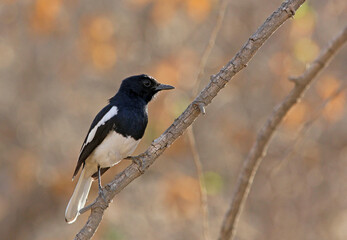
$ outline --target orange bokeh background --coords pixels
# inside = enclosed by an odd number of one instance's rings
[[[144,138],[135,153],[141,153],[173,122],[192,100],[201,58],[217,19],[221,1],[213,0],[140,0],[119,1],[37,0],[29,1],[7,0],[1,2],[0,22],[0,191],[0,235],[3,239],[32,240],[44,240],[72,239],[87,220],[88,214],[83,214],[72,226],[64,222],[64,211],[75,184],[71,178],[82,142],[94,116],[116,92],[122,80],[129,75],[148,73],[163,83],[174,85],[176,90],[159,94],[149,107],[149,124]],[[346,91],[340,91],[346,84],[347,49],[343,49],[312,85],[303,98],[288,114],[276,133],[257,175],[239,223],[236,239],[332,239],[343,240],[347,238],[347,184],[347,130]],[[197,147],[202,161],[208,196],[209,218],[212,239],[216,239],[235,186],[238,174],[258,131],[274,108],[294,87],[287,77],[300,75],[321,49],[346,23],[347,2],[343,0],[327,1],[319,0],[308,2],[270,38],[244,70],[237,75],[206,109],[207,113],[194,123]],[[156,162],[145,174],[125,188],[114,200],[107,211],[94,239],[112,240],[143,239],[202,239],[202,218],[198,180],[187,135],[183,134]],[[281,2],[273,0],[269,1],[232,0],[229,4],[224,21],[202,78],[202,86],[230,60],[248,38]],[[129,163],[123,162],[103,176],[103,184],[112,180],[116,173],[125,168]],[[93,201],[98,189],[93,185],[89,201]]]

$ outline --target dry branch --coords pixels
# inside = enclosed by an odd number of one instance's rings
[[[314,78],[328,63],[335,53],[340,49],[347,39],[347,27],[345,27],[321,52],[315,61],[309,65],[305,72],[301,76],[290,79],[295,83],[295,86],[283,101],[274,110],[272,114],[259,132],[256,141],[252,147],[243,165],[233,197],[230,208],[227,213],[224,219],[221,230],[219,240],[225,240],[232,239],[235,234],[236,227],[239,216],[252,184],[255,174],[262,159],[265,155],[268,144],[274,132],[287,113],[300,99]]]
[[[277,165],[272,168],[270,174],[269,174],[271,179],[273,175],[279,171],[282,166],[286,163],[288,159],[292,157],[296,151],[296,147],[299,146],[301,141],[305,136],[315,122],[316,121],[320,118],[324,110],[327,105],[334,100],[347,89],[347,83],[344,83],[327,98],[320,105],[313,113],[311,117],[308,121],[304,123],[293,141],[284,151],[284,153],[282,157],[277,161]]]
[[[91,213],[87,222],[76,236],[74,240],[81,240],[90,239],[94,234],[102,219],[104,211],[117,193],[118,193],[131,182],[145,172],[154,162],[165,150],[169,146],[189,127],[200,114],[200,110],[199,106],[207,106],[212,100],[234,75],[244,68],[250,60],[270,36],[289,18],[292,17],[295,11],[306,0],[285,0],[278,9],[269,16],[266,20],[248,40],[234,58],[215,75],[211,76],[211,79],[209,83],[186,109],[162,135],[154,141],[146,151],[138,156],[138,160],[142,162],[141,166],[132,164],[116,176],[112,182],[106,185],[103,191],[106,200],[99,196],[91,209]]]

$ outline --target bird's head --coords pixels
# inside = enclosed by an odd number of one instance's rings
[[[137,96],[143,99],[147,102],[151,101],[155,94],[162,90],[167,90],[174,89],[174,87],[169,85],[162,84],[158,82],[152,77],[145,74],[140,74],[142,75],[137,75],[129,77],[123,80],[121,85],[119,91],[127,94]]]

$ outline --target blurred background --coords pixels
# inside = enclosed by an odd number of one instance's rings
[[[1,239],[36,240],[72,239],[85,223],[89,213],[80,216],[75,224],[69,225],[64,222],[64,211],[76,182],[70,182],[82,142],[95,115],[117,91],[122,79],[133,74],[146,73],[157,78],[160,82],[177,86],[174,91],[162,93],[149,106],[149,124],[144,138],[135,153],[140,153],[173,122],[191,101],[200,60],[216,22],[220,3],[216,0],[132,0],[125,1],[94,0],[2,0],[0,4],[0,233]],[[346,83],[347,50],[346,46],[316,80],[300,103],[291,110],[270,145],[268,153],[260,167],[239,223],[236,239],[316,239],[347,239],[347,131],[346,90],[336,94]],[[266,43],[243,71],[238,74],[207,108],[207,114],[194,122],[194,130],[207,184],[210,229],[213,240],[217,238],[223,217],[228,208],[240,168],[260,128],[274,108],[288,93],[293,86],[287,77],[301,74],[307,64],[315,58],[321,49],[347,22],[347,2],[343,0],[318,0],[305,3],[293,19],[286,22]],[[198,180],[188,139],[184,133],[156,162],[148,171],[118,194],[108,209],[94,239],[117,240],[140,239],[203,239]],[[203,85],[229,61],[261,23],[281,4],[281,0],[231,0],[222,26],[202,79]],[[103,176],[103,184],[107,183],[130,163],[121,163]],[[94,184],[88,201],[94,201],[98,187]]]

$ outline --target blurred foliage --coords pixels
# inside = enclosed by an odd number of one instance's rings
[[[206,187],[207,194],[212,195],[220,194],[223,189],[223,180],[221,176],[218,173],[214,172],[208,172],[204,173],[204,180]]]
[[[218,15],[219,0],[136,0],[122,1],[34,0],[30,1],[4,0],[0,3],[0,179],[0,233],[2,239],[37,240],[72,239],[86,221],[87,213],[71,226],[64,223],[64,211],[75,184],[70,180],[83,139],[94,116],[117,90],[122,79],[132,74],[147,73],[155,77],[161,82],[174,85],[176,91],[161,93],[149,107],[149,124],[144,138],[135,153],[141,152],[172,123],[191,101],[200,59],[207,44]],[[268,154],[259,170],[240,221],[237,238],[242,239],[331,239],[344,240],[347,236],[346,186],[347,158],[347,131],[346,92],[337,95],[324,108],[321,115],[295,143],[302,127],[334,92],[345,84],[347,57],[344,49],[317,80],[300,103],[291,110],[271,143]],[[207,109],[207,114],[194,122],[198,148],[205,171],[212,238],[216,238],[222,220],[231,198],[239,170],[260,128],[274,107],[294,87],[287,77],[300,75],[307,64],[315,58],[321,49],[346,23],[347,2],[343,0],[326,1],[319,0],[306,2],[291,20],[285,23],[262,48],[250,63],[218,96]],[[95,239],[201,239],[202,231],[199,186],[189,144],[184,136],[168,149],[148,172],[117,195],[104,217]],[[220,33],[207,65],[202,86],[235,54],[245,41],[278,5],[280,1],[232,0]],[[110,170],[102,179],[105,184],[130,163],[124,162]],[[96,196],[97,188],[93,186],[89,202]]]
[[[102,237],[102,239],[107,240],[121,240],[125,239],[124,235],[120,233],[120,231],[116,229],[112,226],[110,227],[109,227]]]

